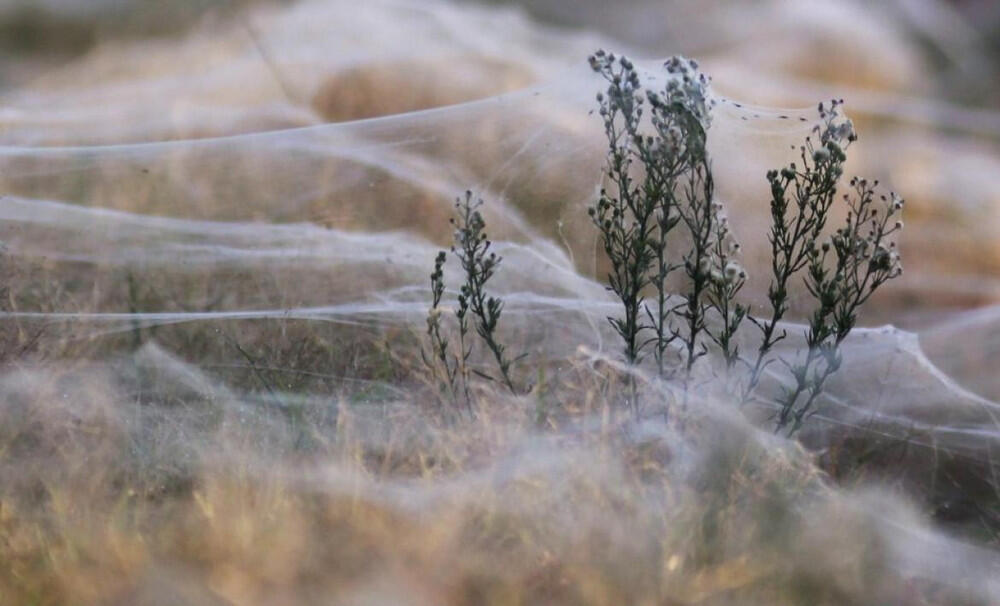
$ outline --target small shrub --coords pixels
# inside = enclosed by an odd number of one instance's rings
[[[622,304],[622,315],[607,319],[622,340],[626,363],[640,365],[651,351],[659,377],[680,380],[686,397],[695,364],[714,348],[724,363],[726,384],[742,404],[754,399],[764,370],[775,361],[773,349],[787,334],[778,328],[789,308],[789,294],[797,275],[815,301],[805,334],[806,350],[782,362],[790,370],[795,385],[784,388],[776,403],[775,428],[794,434],[812,412],[828,378],[841,367],[840,345],[856,324],[859,308],[883,284],[903,271],[893,236],[903,227],[898,218],[904,201],[894,194],[876,197],[877,180],[851,179],[852,192],[841,195],[849,209],[845,223],[828,238],[825,230],[836,199],[848,148],[857,138],[852,123],[841,114],[841,100],[818,106],[820,122],[799,148],[800,162],[766,173],[770,188],[771,277],[768,291],[769,313],[755,318],[748,306],[736,300],[749,277],[737,259],[741,249],[733,234],[722,204],[716,199],[707,139],[714,102],[708,90],[709,80],[694,61],[675,56],[663,64],[668,76],[662,90],[648,90],[630,59],[598,50],[588,61],[608,85],[596,98],[608,145],[604,174],[607,183],[589,212],[611,265],[607,287]],[[517,392],[510,373],[513,361],[495,335],[504,302],[486,294],[485,287],[503,259],[491,251],[478,201],[468,192],[456,202],[455,237],[451,252],[459,259],[466,279],[457,297],[458,353],[454,354],[442,330],[443,269],[448,254],[439,252],[431,278],[432,302],[427,322],[433,356],[424,356],[455,401],[460,386],[468,403],[470,313],[476,331],[497,364],[499,378],[471,371]],[[760,332],[760,343],[750,358],[740,353],[737,338],[745,319]],[[683,286],[677,294],[669,293],[668,280],[676,271],[683,275]],[[629,404],[637,415],[639,408],[635,380],[631,378]],[[686,243],[686,251],[672,258],[670,243]]]
[[[687,387],[695,362],[707,353],[709,342],[718,345],[729,367],[739,359],[734,336],[748,310],[735,301],[747,275],[733,258],[739,249],[721,205],[714,199],[714,183],[706,139],[713,105],[707,91],[709,79],[699,72],[695,62],[677,57],[667,61],[668,82],[662,91],[644,90],[634,65],[626,58],[599,51],[589,59],[592,68],[608,82],[607,89],[596,96],[608,143],[605,175],[609,183],[589,212],[612,266],[608,287],[623,304],[624,318],[608,318],[625,343],[625,359],[631,364],[641,363],[645,348],[651,348],[660,377],[679,377]],[[674,271],[682,271],[687,285],[680,293],[680,304],[668,293],[667,280]],[[670,259],[668,243],[679,237],[691,245],[679,259]],[[654,304],[647,306],[644,292],[650,286],[654,292]],[[711,327],[707,319],[713,312],[725,320]],[[669,355],[676,343],[679,355]],[[642,119],[648,107],[648,126]]]
[[[646,347],[652,348],[660,377],[681,377],[686,394],[693,365],[713,347],[718,350],[730,376],[741,370],[739,399],[744,403],[753,398],[765,368],[774,361],[771,350],[787,335],[777,329],[786,312],[793,278],[805,271],[804,285],[817,303],[807,326],[804,360],[786,361],[796,383],[779,397],[775,429],[795,433],[811,411],[828,377],[841,366],[839,346],[856,324],[858,309],[880,285],[902,273],[893,234],[903,227],[896,218],[904,203],[895,193],[875,204],[875,182],[852,178],[853,193],[842,196],[850,210],[845,224],[829,239],[824,232],[837,193],[848,146],[857,139],[852,123],[840,114],[841,101],[819,106],[820,123],[800,148],[801,163],[766,173],[771,187],[771,281],[768,291],[770,314],[760,320],[750,315],[750,309],[736,300],[748,277],[737,258],[741,247],[733,237],[722,205],[715,200],[710,158],[706,146],[713,104],[708,91],[709,78],[699,73],[697,63],[676,56],[665,63],[668,79],[662,92],[645,89],[633,64],[626,58],[599,51],[589,58],[591,67],[609,83],[597,98],[609,147],[604,174],[609,185],[589,212],[612,266],[607,285],[622,303],[624,316],[608,318],[623,341],[626,362],[639,365]],[[740,352],[735,338],[745,318],[762,333],[755,356],[746,359]],[[672,303],[666,289],[666,277],[679,268],[687,279],[679,304]],[[690,247],[677,260],[667,258],[667,243],[679,226]],[[653,305],[646,304],[645,292],[654,290]],[[679,352],[672,365],[667,362],[671,348]],[[649,120],[642,118],[648,106]]]
[[[453,245],[449,251],[460,261],[464,276],[464,282],[459,291],[455,312],[458,328],[458,354],[454,353],[447,338],[442,332],[442,300],[445,292],[444,269],[448,254],[441,250],[436,257],[434,271],[431,275],[432,303],[427,317],[428,335],[432,352],[431,356],[424,355],[425,363],[432,367],[445,388],[457,403],[460,386],[467,405],[471,404],[469,393],[469,380],[472,373],[489,380],[502,382],[513,394],[518,391],[511,376],[513,361],[507,354],[506,346],[498,340],[497,329],[504,305],[500,298],[489,296],[486,291],[486,283],[494,276],[502,261],[502,257],[491,251],[492,244],[485,231],[485,222],[479,209],[483,204],[482,199],[475,199],[469,190],[455,202],[457,217],[450,220],[455,229]],[[470,333],[470,312],[475,330],[494,360],[499,372],[499,378],[471,368],[469,363],[472,353]]]
[[[634,65],[626,58],[599,51],[589,59],[592,68],[608,82],[607,90],[598,94],[599,111],[609,145],[605,173],[609,184],[589,211],[613,268],[608,277],[609,288],[622,302],[625,317],[608,319],[625,343],[625,359],[631,364],[641,363],[646,348],[651,348],[660,377],[681,376],[686,382],[697,359],[706,354],[705,339],[720,344],[728,361],[736,356],[732,337],[746,311],[734,301],[746,273],[729,259],[739,246],[731,236],[722,208],[714,199],[714,182],[706,144],[712,104],[707,92],[708,78],[698,72],[696,62],[676,57],[664,64],[670,77],[663,91],[644,90]],[[682,305],[672,301],[666,284],[671,273],[683,271],[688,287],[681,293]],[[690,239],[690,250],[680,259],[669,259],[668,243],[678,236]],[[714,333],[705,320],[713,308],[730,319]],[[679,341],[683,353],[678,360],[670,360],[670,346]],[[650,286],[656,294],[653,307],[647,306],[644,292]],[[647,107],[649,114],[648,127],[642,119]]]

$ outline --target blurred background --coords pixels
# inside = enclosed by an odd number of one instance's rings
[[[994,108],[999,103],[996,54],[1000,51],[1000,6],[989,0],[890,0],[874,3],[839,0],[834,2],[770,0],[760,2],[675,0],[625,0],[617,3],[598,0],[488,0],[492,4],[517,6],[539,21],[567,28],[600,32],[654,58],[679,53],[694,56],[737,55],[756,62],[758,69],[814,77],[833,74],[845,83],[928,93],[980,107]],[[108,41],[174,35],[201,21],[233,19],[251,4],[291,5],[293,0],[179,0],[167,3],[144,0],[1,0],[0,5],[0,51],[3,57],[0,85],[8,87],[31,78],[41,66],[55,66]],[[888,81],[872,82],[873,74]],[[909,70],[923,68],[919,75]]]
[[[732,2],[684,0],[627,0],[615,3],[596,0],[492,0],[492,4],[517,6],[541,22],[578,30],[590,30],[602,33],[654,58],[679,53],[694,56],[736,55],[757,63],[758,69],[812,77],[834,74],[845,83],[927,93],[981,107],[994,108],[998,102],[996,57],[1000,49],[1000,6],[989,0],[889,0],[877,3],[838,1],[831,2],[795,1]],[[3,57],[0,85],[8,87],[32,78],[40,68],[56,66],[107,41],[174,35],[201,21],[233,19],[251,4],[291,5],[292,0],[179,0],[167,3],[144,0],[1,0],[0,5],[0,51]],[[872,75],[888,80],[874,83]],[[919,76],[910,70],[921,67]]]

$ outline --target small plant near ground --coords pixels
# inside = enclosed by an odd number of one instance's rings
[[[857,138],[852,123],[840,114],[841,101],[832,101],[828,107],[820,103],[818,110],[822,122],[799,148],[801,167],[794,163],[766,174],[771,190],[771,228],[768,236],[772,254],[772,279],[767,293],[772,312],[767,320],[752,319],[763,336],[742,396],[744,402],[750,398],[765,366],[772,361],[769,350],[786,335],[776,329],[787,310],[791,278],[805,271],[804,285],[817,304],[808,321],[805,360],[785,363],[793,376],[795,387],[784,390],[779,400],[780,409],[776,417],[776,430],[787,429],[790,434],[798,430],[810,412],[826,381],[841,365],[839,346],[856,324],[858,309],[883,283],[901,274],[902,268],[893,235],[903,227],[897,218],[903,207],[903,200],[894,193],[875,201],[878,182],[855,178],[849,182],[853,192],[841,195],[849,210],[845,223],[830,238],[823,234],[836,198],[847,149]]]
[[[598,94],[599,111],[609,145],[605,173],[609,183],[588,213],[601,235],[603,247],[612,265],[608,287],[623,304],[624,317],[608,319],[625,343],[625,359],[631,364],[641,363],[647,349],[651,347],[659,375],[670,378],[679,374],[686,380],[696,360],[707,352],[702,339],[709,331],[705,318],[710,308],[728,306],[733,289],[719,281],[726,275],[726,262],[713,255],[713,246],[728,256],[733,246],[721,205],[714,200],[714,182],[706,143],[712,103],[707,94],[708,80],[693,61],[675,57],[664,65],[670,77],[663,91],[644,90],[633,62],[599,50],[590,60],[590,66],[608,82],[607,89]],[[678,305],[668,293],[667,278],[680,269],[686,277],[688,286],[681,294],[684,303]],[[691,240],[689,252],[680,259],[670,259],[669,244],[677,237]],[[681,360],[672,359],[670,348],[675,341],[682,344]],[[645,303],[647,286],[656,292],[652,308]],[[728,343],[731,339],[722,333],[708,337]],[[643,118],[648,109],[648,126]],[[711,289],[715,297],[706,296]]]
[[[850,208],[846,222],[828,242],[824,242],[819,249],[810,248],[806,287],[818,304],[809,321],[809,328],[806,336],[807,348],[805,360],[791,366],[796,383],[793,389],[785,391],[777,421],[778,428],[789,426],[789,434],[798,430],[809,413],[827,378],[839,369],[842,358],[837,348],[856,324],[859,307],[885,282],[901,274],[902,268],[896,246],[890,237],[902,228],[902,221],[893,218],[902,210],[903,200],[893,193],[891,202],[880,209],[874,205],[876,182],[870,184],[864,179],[852,179],[851,184],[855,189],[855,196],[843,195]],[[881,196],[881,202],[887,202],[886,196]]]
[[[469,352],[462,339],[459,347],[460,355],[456,356],[452,353],[448,338],[442,331],[443,321],[442,314],[443,310],[442,301],[445,290],[443,270],[447,255],[443,250],[436,256],[434,270],[430,277],[431,281],[432,303],[427,316],[427,331],[431,352],[430,356],[421,348],[421,354],[425,363],[431,370],[436,380],[440,382],[441,388],[449,393],[454,403],[457,403],[459,378],[463,378],[463,388],[465,385],[464,377],[460,377],[460,373],[464,368]],[[463,338],[467,331],[467,323],[462,316],[459,321]]]
[[[455,202],[456,216],[449,221],[454,227],[454,240],[450,251],[459,261],[463,271],[464,281],[457,296],[455,312],[458,329],[458,354],[454,352],[442,330],[443,297],[445,293],[444,266],[447,260],[447,253],[441,250],[436,257],[434,271],[431,275],[432,303],[427,317],[428,335],[432,352],[430,356],[424,354],[425,363],[432,367],[454,401],[458,400],[460,386],[467,405],[471,404],[469,389],[470,374],[474,374],[488,380],[502,382],[513,394],[518,392],[511,375],[513,364],[517,361],[508,356],[506,346],[498,340],[497,329],[504,305],[502,299],[487,295],[486,284],[494,276],[503,259],[491,250],[492,244],[485,231],[485,222],[480,211],[483,201],[474,197],[470,190]],[[500,377],[495,377],[470,366],[472,351],[470,320],[472,325],[496,364]]]
[[[647,348],[651,348],[659,376],[680,379],[686,387],[696,361],[708,352],[708,343],[718,344],[729,366],[734,365],[739,354],[733,338],[747,310],[735,300],[747,275],[733,258],[740,246],[733,237],[721,204],[715,198],[711,161],[706,147],[713,103],[708,93],[708,78],[699,72],[697,63],[676,56],[665,63],[668,81],[662,92],[644,89],[634,64],[626,58],[599,51],[589,59],[591,67],[609,83],[597,97],[608,145],[605,173],[608,182],[595,205],[588,210],[612,266],[607,286],[622,303],[625,316],[608,318],[624,342],[627,363],[640,364]],[[667,279],[676,271],[682,272],[686,286],[679,293],[680,303],[668,292]],[[670,242],[686,242],[689,250],[678,258],[670,258]],[[716,327],[707,321],[713,312],[725,319]],[[653,305],[646,304],[647,286],[655,292]],[[642,120],[648,107],[649,120]]]
[[[636,183],[632,164],[653,152],[639,131],[643,110],[639,78],[631,63],[626,60],[617,64],[592,57],[591,66],[611,82],[606,97],[599,93],[600,110],[609,144],[605,174],[616,191],[611,194],[604,188],[595,207],[589,209],[591,218],[601,232],[605,252],[612,264],[608,287],[621,301],[624,317],[608,319],[624,342],[625,362],[636,364],[641,361],[643,318],[643,291],[650,281],[649,273],[656,258],[654,239],[657,235],[657,222],[653,214],[659,211],[666,218],[675,216],[658,205],[654,190],[656,176],[647,173],[645,182]],[[660,242],[666,241],[664,233],[660,235]]]

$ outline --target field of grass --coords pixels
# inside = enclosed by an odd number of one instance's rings
[[[902,253],[907,271],[871,299],[817,410],[793,440],[773,433],[774,404],[790,374],[776,363],[764,375],[761,401],[741,407],[718,379],[723,361],[712,353],[686,381],[658,378],[651,359],[629,368],[608,318],[621,312],[604,282],[611,266],[587,212],[599,196],[606,147],[594,95],[604,85],[584,64],[601,35],[542,27],[515,10],[443,2],[331,2],[265,3],[237,20],[224,11],[183,33],[101,43],[64,65],[0,91],[0,606],[433,605],[991,605],[1000,600],[1000,388],[994,372],[1000,323],[1000,191],[997,117],[938,100],[930,117],[885,110],[883,97],[912,110],[917,93],[889,77],[872,79],[893,88],[846,104],[861,134],[846,170],[884,176],[907,197]],[[434,255],[453,240],[453,199],[468,187],[483,195],[486,228],[502,263],[488,288],[506,302],[497,332],[513,359],[512,390],[473,372],[468,398],[448,392],[425,360]],[[708,142],[717,183],[750,278],[740,296],[755,315],[767,309],[769,168],[785,165],[816,119],[814,110],[767,109],[720,97]],[[705,62],[733,99],[773,82],[737,62],[747,48],[720,46]],[[902,34],[887,28],[885,39],[840,40],[845,47],[885,50],[885,65],[928,69]],[[803,346],[810,299],[797,283],[778,353],[791,360]],[[453,339],[459,265],[450,259],[443,274],[449,286],[441,316]],[[477,343],[468,362],[475,372],[496,374],[491,353]],[[39,58],[25,46],[1,60],[31,71]],[[80,18],[81,48],[90,48],[96,25]],[[787,103],[810,105],[813,90],[803,84]],[[757,335],[747,328],[736,337],[751,352]]]

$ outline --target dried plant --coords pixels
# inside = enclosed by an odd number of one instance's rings
[[[467,358],[464,342],[460,343],[461,357],[456,357],[451,351],[448,338],[442,331],[442,301],[445,290],[443,268],[446,261],[446,252],[440,251],[435,258],[434,270],[430,277],[431,283],[432,303],[427,316],[427,333],[430,344],[431,354],[421,349],[421,355],[425,364],[430,368],[435,378],[439,383],[439,390],[449,392],[453,403],[457,403],[457,391],[459,378],[466,378],[459,373],[464,367],[464,362]],[[460,319],[460,326],[466,326],[463,315]],[[463,386],[468,382],[463,381]],[[460,333],[464,336],[464,330]]]
[[[424,359],[443,380],[444,386],[457,402],[459,381],[467,404],[471,405],[469,390],[469,381],[471,372],[488,380],[500,380],[513,394],[518,392],[511,375],[514,360],[508,357],[505,346],[498,340],[497,329],[504,305],[502,299],[487,295],[486,284],[494,276],[502,261],[502,257],[491,251],[492,244],[485,231],[485,222],[479,209],[483,204],[482,199],[475,199],[471,191],[467,191],[455,203],[457,217],[449,220],[454,227],[454,242],[450,252],[460,261],[464,276],[464,282],[459,291],[455,313],[458,326],[458,354],[452,352],[447,339],[442,333],[442,300],[445,292],[444,267],[448,256],[445,251],[439,252],[435,260],[435,268],[431,276],[432,303],[427,320],[432,356],[424,355]],[[477,333],[495,361],[499,374],[499,379],[469,366],[473,348],[470,338],[470,312]]]
[[[827,378],[840,368],[841,358],[838,348],[856,324],[859,307],[885,282],[901,274],[902,268],[895,241],[890,238],[902,228],[902,221],[894,219],[903,207],[903,200],[893,193],[890,200],[881,195],[881,208],[876,208],[874,188],[878,183],[856,178],[851,181],[855,196],[844,194],[844,198],[850,208],[845,224],[818,249],[810,248],[806,286],[818,304],[809,321],[805,359],[792,365],[792,373],[796,383],[794,388],[785,391],[777,419],[777,428],[788,428],[789,435],[798,430],[809,413]]]
[[[765,369],[775,361],[773,347],[787,336],[779,327],[787,312],[794,277],[804,273],[804,286],[816,301],[805,336],[806,351],[782,363],[790,370],[795,385],[784,389],[777,401],[776,428],[794,434],[812,411],[827,380],[842,364],[839,346],[856,324],[859,307],[883,284],[902,272],[893,235],[903,227],[897,217],[904,203],[897,195],[876,197],[876,182],[852,178],[853,194],[842,195],[849,208],[845,224],[829,239],[825,232],[837,195],[847,149],[857,138],[852,123],[841,115],[841,100],[819,105],[820,122],[799,148],[800,162],[769,172],[771,228],[767,236],[771,249],[770,313],[758,319],[738,298],[749,276],[738,261],[739,250],[722,203],[716,199],[707,139],[714,103],[708,91],[709,80],[693,61],[674,56],[663,65],[668,75],[663,90],[648,90],[630,59],[599,51],[589,58],[590,65],[608,84],[596,97],[608,144],[604,175],[608,184],[588,211],[611,265],[607,285],[622,304],[622,316],[607,318],[623,342],[625,362],[638,366],[651,349],[659,376],[680,381],[687,395],[695,364],[714,347],[724,363],[727,387],[738,386],[736,397],[742,404],[754,399]],[[491,251],[480,209],[483,203],[468,192],[457,201],[453,253],[459,259],[466,279],[457,297],[458,353],[452,353],[441,326],[441,303],[445,290],[443,274],[447,253],[439,252],[431,278],[432,303],[428,319],[428,335],[441,382],[457,402],[460,382],[467,402],[470,367],[469,318],[497,364],[499,379],[473,369],[474,374],[502,382],[516,394],[509,356],[495,334],[504,303],[484,289],[503,259]],[[736,337],[747,318],[761,334],[755,354],[747,359],[740,351]],[[684,285],[675,296],[669,292],[668,277],[681,271]],[[633,378],[628,402],[636,414],[640,410]],[[670,242],[686,243],[685,253],[671,255]]]
[[[839,120],[837,103],[828,112],[822,104],[819,109],[825,126],[821,135],[820,147],[824,152],[814,149],[811,136],[800,149],[802,167],[792,163],[780,170],[769,171],[766,176],[770,184],[771,198],[770,206],[771,228],[768,237],[771,248],[772,280],[767,291],[772,314],[766,319],[751,319],[763,334],[743,395],[743,402],[747,401],[758,384],[764,369],[770,361],[769,351],[786,336],[778,327],[789,307],[791,278],[808,266],[811,254],[822,236],[828,217],[836,196],[837,184],[843,172],[843,164],[846,159],[844,151],[856,138],[851,122]]]
[[[708,80],[693,61],[675,57],[664,64],[670,77],[662,91],[644,90],[632,61],[600,50],[590,58],[591,67],[609,83],[597,99],[609,146],[605,174],[609,183],[589,212],[613,268],[608,276],[609,288],[623,304],[624,317],[608,318],[625,343],[625,358],[631,365],[641,362],[645,348],[651,347],[660,377],[681,375],[686,381],[696,360],[706,353],[703,341],[707,333],[706,314],[713,305],[708,296],[713,276],[712,243],[729,247],[720,206],[714,202],[714,183],[705,141],[712,103],[707,94]],[[681,226],[693,244],[683,259],[669,259],[668,246],[676,227]],[[666,280],[677,270],[684,270],[689,285],[680,304],[671,299]],[[681,359],[673,361],[669,356],[674,341],[682,343]],[[655,305],[647,306],[644,291],[649,286],[655,291]],[[650,109],[648,125],[642,120],[646,106]],[[716,289],[715,294],[726,297],[726,289]],[[716,298],[721,306],[729,305]]]
[[[771,186],[771,281],[768,291],[770,315],[756,319],[737,298],[748,277],[738,260],[740,246],[732,234],[722,203],[715,199],[711,164],[706,144],[713,106],[706,78],[693,61],[675,57],[666,62],[667,83],[662,91],[646,90],[632,61],[600,50],[588,59],[592,68],[608,82],[607,89],[596,96],[609,147],[604,173],[608,182],[595,205],[588,210],[612,267],[607,286],[622,303],[623,316],[608,319],[623,341],[626,362],[641,364],[644,350],[651,346],[660,377],[680,377],[686,393],[694,365],[713,346],[718,349],[729,375],[743,369],[739,399],[744,403],[753,398],[765,368],[774,361],[772,348],[787,335],[778,328],[788,310],[793,278],[805,271],[805,286],[817,302],[806,335],[807,350],[801,362],[784,361],[795,379],[795,386],[782,393],[775,426],[794,434],[811,410],[828,377],[841,366],[838,347],[856,323],[858,309],[880,285],[902,272],[896,246],[889,238],[903,226],[894,218],[904,203],[893,193],[880,210],[874,202],[876,183],[853,179],[854,197],[844,195],[850,210],[846,223],[828,242],[823,239],[846,159],[845,149],[857,138],[851,122],[842,117],[840,101],[819,105],[820,124],[800,148],[801,162],[766,174]],[[735,339],[744,319],[749,319],[762,334],[755,356],[743,358]],[[666,284],[671,273],[680,268],[686,278],[679,305],[672,303]],[[677,261],[669,257],[668,240],[679,225],[688,247]],[[656,300],[649,306],[644,293],[652,287]],[[648,105],[649,120],[642,119]],[[672,347],[678,354],[668,359]]]
[[[768,290],[771,313],[767,320],[752,320],[761,331],[762,339],[743,393],[743,401],[748,400],[759,382],[763,369],[772,361],[771,348],[786,335],[777,328],[788,309],[790,280],[804,270],[805,286],[817,304],[810,317],[806,338],[807,349],[802,361],[784,362],[791,372],[796,385],[783,391],[776,417],[776,430],[786,429],[789,435],[800,429],[827,380],[841,365],[840,344],[855,326],[859,307],[886,281],[900,275],[902,268],[893,235],[902,228],[902,222],[895,219],[903,208],[903,200],[894,193],[875,202],[877,181],[855,178],[849,183],[854,192],[842,196],[849,209],[845,224],[828,239],[824,231],[837,196],[838,186],[847,157],[846,150],[857,138],[853,124],[841,114],[842,100],[817,106],[821,121],[799,149],[801,166],[794,163],[766,174],[771,188],[771,226],[769,237],[772,253],[772,280]]]
[[[600,51],[590,59],[593,68],[610,82],[606,93],[597,96],[609,146],[605,173],[613,190],[602,189],[598,202],[588,212],[601,233],[604,250],[612,264],[608,288],[621,300],[624,317],[608,319],[624,342],[624,357],[629,364],[640,363],[643,344],[641,333],[646,327],[643,316],[643,290],[650,282],[650,268],[662,257],[662,249],[657,251],[654,244],[659,226],[655,214],[659,209],[664,223],[674,218],[668,209],[658,207],[656,173],[647,172],[644,182],[635,182],[633,166],[636,160],[648,159],[652,165],[666,169],[662,164],[651,162],[654,151],[639,132],[644,100],[640,97],[641,85],[633,65],[624,56],[616,62],[614,54],[606,55]],[[658,313],[660,335],[666,320],[662,305]],[[658,262],[659,275],[664,279],[671,269]],[[666,242],[664,232],[658,241]]]

